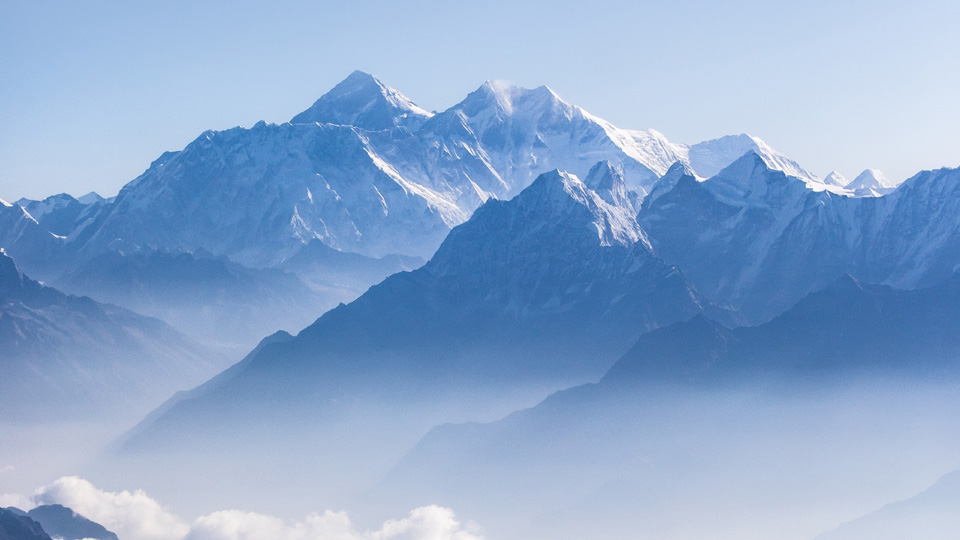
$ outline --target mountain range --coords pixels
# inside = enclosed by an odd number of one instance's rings
[[[529,90],[490,80],[445,112],[428,111],[367,73],[355,72],[289,122],[206,132],[180,151],[164,153],[114,197],[60,195],[0,205],[0,346],[14,354],[3,356],[4,408],[24,417],[83,412],[86,398],[140,413],[168,398],[89,467],[100,478],[133,483],[187,507],[209,510],[257,503],[279,513],[358,503],[373,511],[405,512],[411,502],[462,508],[502,537],[770,537],[786,530],[806,539],[894,498],[905,486],[890,468],[927,476],[955,468],[940,450],[956,442],[949,421],[960,346],[955,330],[960,322],[960,174],[957,169],[925,170],[897,185],[870,168],[850,182],[834,171],[821,179],[754,136],[734,135],[690,145],[672,143],[655,130],[623,130],[565,101],[546,86]],[[875,493],[855,488],[877,476]],[[645,529],[623,519],[637,511]],[[227,360],[243,358],[211,379]],[[266,502],[264,493],[287,494]]]

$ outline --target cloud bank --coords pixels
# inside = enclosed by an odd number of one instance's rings
[[[176,516],[141,490],[113,492],[102,490],[82,478],[73,476],[61,478],[34,493],[31,506],[45,504],[61,504],[109,529],[125,540],[484,540],[474,523],[460,524],[452,510],[434,505],[416,508],[405,518],[386,521],[378,530],[357,531],[346,513],[329,511],[310,514],[300,522],[289,524],[276,517],[257,513],[234,510],[222,510],[200,517],[189,523]]]

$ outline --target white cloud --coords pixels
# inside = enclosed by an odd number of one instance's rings
[[[474,530],[475,526],[462,527],[451,510],[437,506],[426,506],[413,510],[407,518],[386,521],[379,530],[361,532],[354,529],[346,513],[328,511],[322,514],[311,514],[303,521],[289,526],[277,518],[254,513],[234,511],[221,511],[196,519],[186,540],[406,540],[483,540]]]
[[[181,520],[167,511],[156,501],[145,494],[142,490],[114,492],[100,490],[88,481],[75,477],[62,477],[49,486],[40,489],[33,497],[38,504],[61,504],[116,533],[121,538],[132,540],[180,540],[186,535],[189,529]]]
[[[291,525],[276,517],[256,513],[233,510],[218,511],[198,518],[190,525],[171,513],[141,490],[114,492],[105,491],[78,477],[64,477],[34,493],[33,502],[40,504],[61,504],[102,525],[125,540],[483,540],[476,525],[469,523],[464,526],[456,518],[452,510],[434,505],[417,508],[404,518],[386,521],[378,531],[356,531],[345,512],[327,511],[321,514],[310,514],[304,520]],[[19,502],[30,502],[20,497]]]
[[[12,506],[25,511],[32,509],[36,505],[27,497],[17,494],[10,493],[8,494],[0,494],[0,507],[10,507]]]

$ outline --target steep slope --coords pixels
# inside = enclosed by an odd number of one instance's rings
[[[172,391],[195,384],[222,366],[224,360],[181,335],[163,323],[114,306],[96,303],[88,298],[68,296],[54,289],[43,286],[25,276],[8,256],[0,251],[0,347],[5,351],[0,369],[4,383],[0,398],[0,405],[9,417],[29,421],[92,417],[129,419],[154,406]]]
[[[862,285],[848,278],[807,298],[769,324],[730,330],[701,316],[645,334],[597,383],[558,392],[534,407],[487,424],[446,425],[433,429],[363,501],[387,510],[402,502],[432,500],[453,506],[483,522],[493,536],[531,538],[716,538],[720,539],[809,538],[902,492],[920,479],[954,463],[960,431],[952,420],[959,408],[955,398],[960,382],[960,340],[954,330],[960,322],[960,277],[927,290],[909,291]]]
[[[659,132],[622,130],[576,106],[567,103],[545,85],[531,90],[496,81],[488,81],[458,104],[438,115],[425,125],[423,131],[439,135],[446,147],[483,156],[504,183],[505,191],[495,192],[499,196],[511,196],[526,187],[543,171],[556,168],[584,176],[597,161],[608,160],[622,167],[629,188],[645,193],[678,157],[682,147],[672,144]],[[459,130],[447,129],[445,134],[436,128],[444,126],[459,126]]]
[[[39,275],[45,275],[53,270],[63,258],[63,239],[51,233],[42,226],[28,213],[20,205],[8,203],[0,198],[0,247],[12,256],[24,261],[24,268]]]
[[[511,201],[488,201],[467,223],[454,229],[434,257],[419,270],[393,275],[350,304],[333,309],[293,339],[263,346],[222,382],[178,402],[139,428],[123,450],[137,463],[157,449],[175,449],[193,460],[228,443],[240,453],[257,452],[295,439],[318,479],[318,490],[334,490],[341,485],[355,489],[388,464],[432,424],[458,419],[491,417],[571,383],[597,377],[643,330],[685,319],[702,310],[699,298],[680,273],[653,256],[628,206],[612,205],[573,175],[553,172],[545,174]],[[338,469],[315,463],[319,454],[338,464]]]
[[[89,234],[76,238],[84,250],[95,253],[110,249],[127,251],[152,246],[188,251],[205,250],[253,266],[271,266],[296,253],[303,245],[316,238],[337,249],[379,256],[397,252],[430,255],[450,228],[470,215],[433,189],[398,174],[396,167],[381,157],[375,143],[382,142],[402,156],[417,156],[418,144],[405,128],[371,134],[350,126],[327,124],[295,124],[269,125],[261,123],[248,130],[240,128],[204,134],[183,151],[164,155],[137,179],[125,186]]]
[[[0,508],[0,540],[51,540],[50,536],[44,532],[43,528],[35,521],[10,509],[4,508]]]

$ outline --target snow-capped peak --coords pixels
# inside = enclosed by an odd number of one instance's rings
[[[699,176],[706,178],[716,175],[724,168],[748,152],[752,151],[763,157],[764,161],[772,168],[779,170],[790,176],[817,183],[821,183],[820,179],[814,174],[807,171],[797,163],[771,147],[767,143],[760,139],[747,134],[726,136],[689,146],[688,161],[690,165]]]
[[[855,191],[867,189],[887,189],[897,187],[896,183],[889,181],[885,175],[876,169],[866,169],[850,182],[846,187]]]
[[[831,171],[823,180],[823,184],[839,187],[845,187],[849,184],[849,180],[848,180],[841,174],[837,171]]]
[[[584,179],[584,184],[609,204],[616,206],[629,206],[630,202],[622,168],[605,160],[594,165]]]
[[[631,245],[639,241],[647,242],[635,219],[632,207],[624,202],[610,203],[591,189],[575,175],[555,170],[540,175],[533,184],[510,202],[522,205],[536,205],[544,209],[544,214],[565,213],[572,203],[585,208],[591,215],[590,221],[602,245]],[[611,174],[610,183],[613,187],[617,182],[616,177]],[[603,175],[601,167],[595,167],[599,177]],[[558,219],[548,219],[557,223]]]
[[[360,71],[355,71],[315,102],[313,106],[293,118],[290,123],[299,124],[317,122],[350,125],[370,130],[381,130],[400,125],[417,125],[432,115],[398,91],[384,84],[374,76]]]

